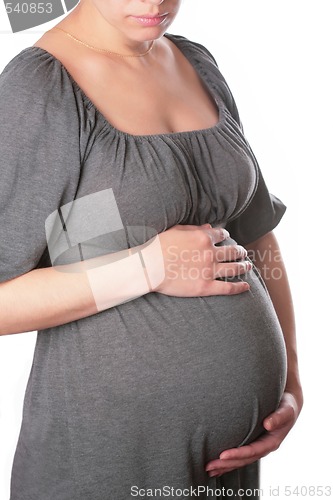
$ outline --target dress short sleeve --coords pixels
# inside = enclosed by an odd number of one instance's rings
[[[273,230],[279,223],[286,210],[286,207],[281,200],[269,192],[266,185],[261,172],[259,168],[258,175],[258,185],[254,195],[251,201],[245,210],[236,218],[226,224],[226,228],[239,245],[246,245],[251,243]]]
[[[79,119],[74,92],[69,80],[63,77],[61,68],[50,54],[34,47],[29,47],[18,54],[6,66],[0,76],[0,213],[0,282],[19,276],[39,266],[40,260],[44,259],[43,267],[47,266],[47,245],[45,233],[45,221],[50,214],[74,198],[80,171],[80,162]]]

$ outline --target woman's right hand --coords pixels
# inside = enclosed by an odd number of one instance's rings
[[[252,267],[251,262],[245,260],[247,253],[243,246],[237,245],[214,246],[230,237],[228,233],[224,228],[212,228],[210,224],[205,224],[200,226],[190,225],[176,225],[158,235],[160,248],[163,255],[164,273],[156,286],[152,285],[152,291],[172,296],[185,297],[191,297],[215,295],[230,295],[237,294],[247,291],[250,287],[248,283],[243,281],[229,281],[217,280],[216,278],[229,278],[242,275],[249,271]],[[152,261],[151,257],[147,268],[150,274]]]
[[[246,250],[238,245],[214,246],[219,242],[223,241],[230,235],[221,228],[212,228],[208,223],[202,226],[177,225],[159,234],[147,243],[124,251],[90,259],[79,263],[45,268],[37,268],[0,284],[0,335],[44,329],[60,325],[83,318],[133,299],[152,291],[172,296],[189,297],[238,294],[249,289],[249,285],[242,281],[237,282],[219,281],[217,277],[232,277],[244,274],[250,267],[245,260]]]

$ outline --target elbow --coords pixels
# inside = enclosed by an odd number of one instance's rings
[[[1,313],[0,315],[0,337],[5,336],[22,333],[25,332],[31,332],[35,331],[31,329],[25,330],[21,328],[16,324],[7,321],[2,318]]]
[[[18,333],[15,329],[13,324],[9,324],[11,323],[8,319],[7,315],[4,315],[2,310],[0,313],[0,336],[10,335],[13,334]]]
[[[254,241],[245,245],[244,246],[248,252],[255,252],[261,249],[261,248],[265,248],[274,242],[275,244],[276,242],[276,238],[273,232],[274,231],[270,231],[257,239],[257,240]]]
[[[20,319],[19,315],[8,303],[7,297],[3,297],[1,287],[0,285],[0,336],[10,335],[23,332],[25,330]]]

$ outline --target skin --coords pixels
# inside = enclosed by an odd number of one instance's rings
[[[36,269],[16,278],[0,283],[0,335],[44,329],[60,325],[95,314],[100,310],[122,303],[122,296],[135,298],[149,292],[146,283],[141,284],[142,267],[127,265],[117,274],[117,268],[109,269],[106,264],[121,262],[128,256],[128,251],[123,251],[71,265]],[[216,295],[230,295],[246,292],[250,288],[246,282],[232,283],[214,280],[218,276],[241,275],[247,271],[244,260],[246,252],[243,247],[234,245],[230,247],[218,248],[214,244],[225,239],[229,233],[220,229],[210,229],[210,225],[196,226],[175,225],[159,235],[161,252],[164,257],[165,276],[162,282],[151,290],[168,295],[186,297]],[[149,251],[150,247],[145,245],[143,251],[145,264],[152,279],[160,275],[161,261],[159,253]],[[180,257],[186,251],[197,251],[202,255],[196,264],[201,280],[180,279],[183,265],[187,275],[194,264]],[[93,285],[98,287],[97,294],[93,294],[88,269],[103,269],[104,280],[99,283],[95,281]],[[168,270],[168,250],[171,246],[177,248],[179,259],[173,264],[178,280]],[[102,309],[95,296],[106,289],[108,296],[108,304]],[[140,283],[134,293],[127,283]],[[131,247],[132,255],[144,246]],[[206,259],[209,252],[213,253],[214,259]]]
[[[182,1],[174,0],[83,0],[58,26],[96,47],[105,48],[124,54],[144,53],[155,39],[154,49],[146,56],[138,58],[120,58],[95,52],[74,42],[60,32],[47,32],[35,45],[47,50],[58,58],[104,115],[113,125],[126,132],[140,135],[207,128],[217,123],[218,117],[216,107],[204,88],[197,74],[175,46],[162,36],[176,16]],[[264,252],[269,248],[276,256],[280,251],[275,235],[271,232],[247,246],[267,286],[282,327],[287,349],[288,363],[288,374],[286,388],[279,408],[264,420],[266,434],[249,445],[225,451],[205,467],[209,475],[220,475],[253,462],[277,449],[293,426],[302,408],[303,400],[298,371],[293,307],[286,272],[282,260],[273,262]],[[38,269],[0,285],[1,323],[10,317],[0,333],[10,333],[60,324],[97,313],[96,306],[85,273],[58,273],[53,269]],[[190,296],[245,293],[248,289],[247,283],[223,283],[214,279],[220,275],[227,275],[232,264],[234,273],[245,274],[244,249],[235,248],[232,255],[219,254],[213,244],[226,237],[208,226],[176,226],[159,235],[165,260],[168,246],[177,244],[179,253],[190,248],[214,251],[215,261],[209,265],[210,275],[205,279],[189,282],[185,280],[171,280],[167,272],[164,281],[153,291],[178,296]],[[169,12],[169,17],[164,24],[154,27],[141,27],[131,16]],[[274,279],[273,268],[281,271],[279,279]],[[135,98],[130,90],[135,86]],[[149,264],[154,268],[154,258]],[[48,287],[43,286],[47,277]],[[67,293],[63,299],[63,289]],[[202,261],[200,266],[208,264]]]
[[[144,53],[155,39],[153,50],[144,57],[122,58],[94,51],[75,42],[59,31],[51,31],[44,34],[34,45],[46,49],[60,60],[87,95],[110,123],[121,131],[136,135],[176,132],[210,127],[217,124],[219,117],[217,107],[211,96],[206,90],[196,71],[175,45],[162,36],[175,17],[180,5],[180,1],[170,0],[162,3],[155,1],[101,1],[83,0],[73,12],[57,25],[83,41],[98,48],[106,48],[124,54]],[[141,27],[128,14],[155,13],[170,12],[166,22],[156,27]]]

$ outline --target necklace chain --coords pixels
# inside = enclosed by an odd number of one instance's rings
[[[53,27],[50,31],[54,30],[58,30],[63,32],[64,33],[70,38],[86,47],[96,51],[111,54],[120,57],[125,58],[138,57],[142,57],[148,54],[152,49],[154,45],[155,40],[152,41],[148,49],[144,53],[136,54],[122,54],[106,49],[98,48],[88,44],[79,39],[70,33],[58,27]]]

